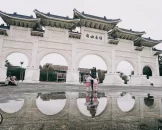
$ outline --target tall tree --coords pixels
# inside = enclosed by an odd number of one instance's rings
[[[47,76],[46,77],[46,81],[48,81],[48,76],[49,78],[48,74],[49,76],[49,70],[54,70],[53,67],[53,65],[49,63],[45,63],[47,64],[43,65],[42,71],[46,71]]]
[[[9,67],[13,66],[7,59],[5,62],[5,67]]]

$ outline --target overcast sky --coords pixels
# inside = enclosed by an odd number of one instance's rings
[[[73,17],[73,9],[75,8],[80,12],[84,11],[85,13],[103,17],[105,16],[109,19],[114,19],[119,18],[123,21],[118,24],[118,26],[122,28],[131,29],[135,31],[145,31],[146,33],[147,34],[143,36],[146,37],[150,37],[153,39],[158,40],[162,40],[162,0],[56,0],[23,0],[2,0],[0,6],[0,10],[9,13],[17,12],[19,14],[28,15],[32,15],[35,17],[33,10],[36,9],[45,13],[49,12],[56,15]],[[156,48],[161,49],[162,49],[162,44],[161,44]],[[3,23],[2,19],[1,21],[0,19],[0,23]]]

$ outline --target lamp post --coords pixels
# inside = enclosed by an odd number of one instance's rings
[[[22,79],[22,66],[24,62],[22,61],[19,63],[21,64],[20,73],[20,82]]]

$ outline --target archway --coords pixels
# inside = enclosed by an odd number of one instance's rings
[[[7,68],[7,76],[16,76],[17,80],[24,80],[25,72],[27,65],[28,67],[29,61],[29,60],[27,56],[22,53],[16,52],[14,53],[12,53],[7,56],[5,61],[5,65]]]
[[[147,77],[148,80],[150,75],[151,77],[152,75],[152,71],[150,67],[148,66],[144,66],[143,71],[143,75],[146,75]]]
[[[79,63],[79,67],[78,69],[80,72],[80,80],[81,82],[84,81],[86,74],[86,73],[90,73],[92,68],[95,67],[96,67],[97,72],[97,76],[99,79],[100,83],[102,83],[104,79],[105,75],[105,74],[107,71],[107,65],[104,59],[101,57],[97,55],[87,55],[85,56],[81,59]]]
[[[118,65],[117,66],[117,72],[120,73],[120,76],[125,82],[126,85],[127,83],[130,79],[132,74],[133,76],[134,74],[134,69],[131,63],[127,61],[120,61]]]
[[[44,56],[40,62],[40,67],[39,65],[40,71],[40,81],[51,81],[55,82],[53,81],[62,82],[62,81],[65,82],[66,80],[66,73],[68,69],[68,63],[66,59],[61,55],[56,53],[52,53],[50,54],[46,54],[48,55]]]

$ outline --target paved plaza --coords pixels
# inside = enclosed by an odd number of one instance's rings
[[[33,93],[44,92],[61,91],[71,91],[84,92],[86,91],[86,87],[85,84],[75,84],[57,83],[41,82],[39,83],[20,83],[19,86],[1,86],[0,89],[0,94],[11,93]],[[145,92],[151,93],[153,92],[158,94],[162,94],[162,88],[160,87],[146,86],[140,87],[142,86],[138,86],[120,85],[113,85],[115,86],[105,85],[99,84],[98,89],[98,91],[115,92],[120,92],[124,91],[131,92],[142,92],[147,93]]]

